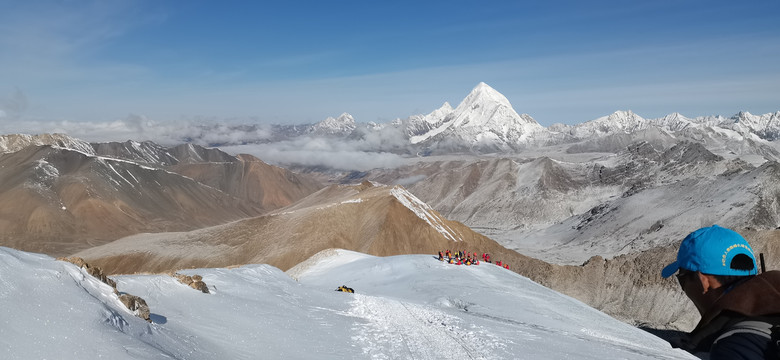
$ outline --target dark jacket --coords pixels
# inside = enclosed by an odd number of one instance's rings
[[[716,339],[738,326],[740,322],[747,320],[756,320],[776,324],[780,323],[780,271],[769,271],[756,276],[738,284],[733,288],[724,293],[702,317],[698,325],[689,335],[683,346],[692,352],[705,351],[710,351],[710,359],[756,359],[777,358],[777,347],[766,337],[746,332],[736,331],[732,334],[721,338],[713,345]]]

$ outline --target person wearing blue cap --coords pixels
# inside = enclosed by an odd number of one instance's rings
[[[662,270],[662,275],[665,279],[675,274],[682,289],[696,307],[701,315],[701,320],[692,332],[672,344],[693,353],[709,352],[710,359],[777,359],[780,333],[780,271],[770,271],[759,274],[753,250],[745,239],[733,230],[714,225],[693,231],[681,243],[676,260]]]

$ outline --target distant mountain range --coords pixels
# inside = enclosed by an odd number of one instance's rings
[[[629,110],[616,112],[600,118],[574,125],[555,124],[545,128],[527,114],[518,114],[504,95],[484,83],[479,83],[455,109],[448,103],[426,115],[415,115],[385,123],[359,123],[348,113],[313,124],[293,125],[252,125],[228,126],[233,131],[243,134],[240,141],[206,142],[213,146],[225,146],[272,143],[294,139],[323,137],[357,143],[362,151],[387,151],[404,155],[432,155],[459,152],[479,154],[515,152],[550,146],[565,146],[587,142],[602,142],[598,139],[611,138],[614,143],[607,151],[613,151],[615,146],[627,144],[617,138],[651,132],[656,136],[679,140],[722,142],[731,150],[767,155],[777,161],[778,152],[773,142],[780,137],[780,111],[761,115],[740,112],[730,117],[710,116],[691,118],[675,113],[656,119],[646,119]],[[587,144],[573,151],[598,151],[609,144]],[[204,142],[202,138],[181,138],[182,142]],[[209,133],[209,125],[203,125],[202,137]],[[742,142],[749,142],[748,150]]]

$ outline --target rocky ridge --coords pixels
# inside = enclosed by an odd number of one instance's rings
[[[341,248],[379,256],[419,253],[434,254],[443,249],[458,249],[493,253],[494,257],[514,264],[526,257],[512,251],[456,222],[444,218],[413,195],[399,186],[388,186],[366,182],[358,185],[336,185],[327,187],[289,206],[261,216],[184,233],[145,234],[132,236],[82,251],[77,254],[113,273],[159,272],[194,267],[220,267],[253,263],[264,263],[286,270],[320,251],[331,248]],[[186,252],[179,251],[184,247],[188,248]]]

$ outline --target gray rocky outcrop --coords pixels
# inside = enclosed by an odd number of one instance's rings
[[[77,266],[84,269],[88,274],[98,279],[102,282],[114,288],[114,292],[118,293],[116,286],[116,282],[105,275],[101,268],[93,266],[89,264],[83,259],[79,257],[63,257],[61,258],[57,258],[57,260],[64,261],[72,263]]]
[[[130,310],[137,316],[151,323],[150,314],[150,310],[145,300],[137,296],[129,294],[123,294],[119,296],[119,300]]]
[[[150,314],[150,310],[145,300],[137,296],[125,293],[120,294],[117,288],[116,282],[105,275],[101,268],[89,265],[84,259],[78,257],[64,257],[60,258],[57,258],[57,260],[69,262],[85,270],[90,275],[98,279],[102,282],[112,287],[115,294],[119,295],[119,300],[135,315],[151,323]]]
[[[202,276],[198,275],[194,275],[190,276],[178,273],[170,273],[170,276],[176,278],[179,282],[204,293],[210,293],[207,285],[202,280]]]

